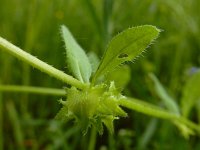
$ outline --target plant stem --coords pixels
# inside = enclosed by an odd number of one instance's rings
[[[0,85],[0,91],[7,92],[16,92],[27,93],[40,94],[45,95],[49,95],[64,96],[66,94],[65,90],[61,89],[51,88],[35,87],[31,86],[24,86],[8,85]]]
[[[91,130],[90,138],[89,143],[88,150],[95,150],[96,140],[97,137],[96,136],[97,132],[95,128],[93,127]]]
[[[51,66],[35,57],[28,53],[24,51],[19,48],[1,37],[0,38],[0,48],[4,49],[7,52],[21,60],[38,69],[43,72],[48,74],[49,75],[54,77],[66,83],[81,89],[84,89],[88,87],[88,85],[83,83],[69,75],[65,74],[65,73]]]
[[[4,143],[3,138],[3,131],[4,133],[3,128],[3,112],[4,114],[3,110],[4,112],[3,108],[2,95],[2,93],[0,93],[0,150],[3,150],[4,145],[2,144]]]
[[[119,105],[123,106],[124,107],[129,108],[129,109],[137,111],[141,113],[163,119],[167,119],[173,121],[177,121],[184,124],[189,127],[199,132],[200,134],[200,126],[199,126],[183,117],[179,116],[179,115],[168,112],[154,105],[144,102],[144,101],[133,98],[124,98],[119,100]]]

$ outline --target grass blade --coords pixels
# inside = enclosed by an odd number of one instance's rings
[[[6,104],[6,105],[8,112],[8,116],[10,119],[11,124],[13,127],[14,137],[15,139],[19,149],[21,150],[25,149],[24,146],[24,139],[21,126],[19,121],[18,114],[13,103],[14,102],[8,101]]]
[[[176,114],[180,114],[179,107],[173,98],[171,98],[162,85],[159,81],[154,74],[149,74],[150,78],[153,80],[155,88],[157,94],[166,106],[168,110],[169,108],[170,112],[172,112]]]

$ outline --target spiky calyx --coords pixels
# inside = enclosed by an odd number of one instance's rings
[[[61,120],[66,121],[74,119],[76,123],[80,126],[83,132],[86,133],[89,127],[94,126],[101,135],[103,132],[103,124],[104,124],[112,134],[114,130],[113,123],[114,120],[120,117],[125,117],[128,115],[119,107],[118,100],[123,97],[116,89],[113,81],[108,88],[105,84],[98,85],[94,87],[89,88],[86,90],[81,91],[74,87],[72,87],[68,89],[66,89],[67,95],[67,100],[65,101],[60,101],[63,105],[63,107],[59,112],[56,117],[57,119]]]

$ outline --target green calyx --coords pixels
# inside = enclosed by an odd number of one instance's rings
[[[92,126],[94,126],[101,135],[103,132],[103,124],[104,124],[112,134],[114,130],[113,123],[114,120],[119,118],[120,117],[125,117],[128,115],[119,107],[118,100],[123,97],[116,89],[113,81],[110,85],[109,87],[104,84],[98,85],[90,88],[86,90],[81,91],[74,87],[68,88],[70,89],[66,89],[67,95],[67,100],[65,101],[62,100],[61,103],[63,104],[63,108],[59,111],[56,117],[57,119],[61,120],[66,121],[74,119],[76,123],[80,126],[84,134],[87,133],[88,128]]]

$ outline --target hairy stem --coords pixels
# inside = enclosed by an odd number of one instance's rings
[[[184,124],[189,127],[195,130],[200,133],[200,126],[199,126],[183,117],[180,116],[173,113],[168,112],[154,105],[144,102],[144,101],[132,98],[124,98],[119,100],[119,105],[144,114],[152,116],[163,119],[167,119],[173,121],[177,121]]]
[[[66,94],[65,90],[61,89],[51,88],[35,87],[31,86],[24,86],[8,85],[0,85],[0,91],[7,92],[16,92],[27,93],[40,94],[45,95],[49,95],[64,96]]]
[[[61,71],[51,66],[35,57],[28,53],[22,50],[16,46],[4,39],[0,37],[0,48],[1,48],[12,55],[23,61],[36,68],[45,73],[46,73],[51,76],[57,78],[57,79],[62,81],[66,83],[74,86],[78,88],[83,89],[87,87],[88,85],[83,83],[69,75],[68,75]]]

